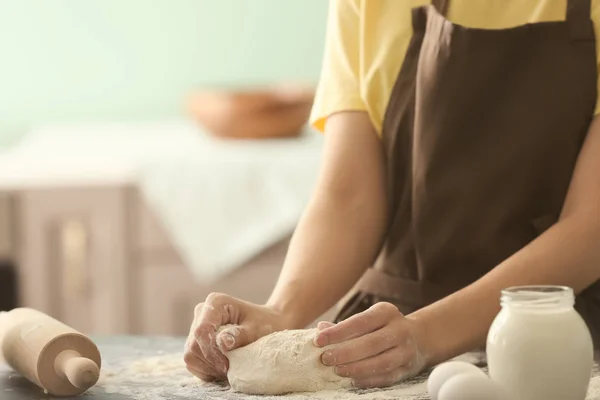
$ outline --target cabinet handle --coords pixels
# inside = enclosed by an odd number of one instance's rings
[[[62,223],[60,227],[60,246],[62,265],[62,270],[63,284],[68,299],[76,299],[86,295],[88,287],[88,232],[86,224],[82,221],[77,219],[70,219]]]

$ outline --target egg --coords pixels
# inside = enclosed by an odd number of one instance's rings
[[[433,370],[428,379],[427,386],[429,395],[432,400],[438,400],[438,394],[443,384],[452,377],[460,374],[469,373],[477,374],[483,377],[487,377],[486,374],[477,367],[469,363],[458,361],[450,361],[439,365]]]
[[[486,376],[482,376],[479,374],[469,372],[453,376],[444,383],[440,389],[438,395],[438,400],[509,400],[508,394],[504,388],[497,383]]]

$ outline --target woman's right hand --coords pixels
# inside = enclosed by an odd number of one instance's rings
[[[208,296],[205,302],[197,305],[194,312],[194,318],[186,344],[184,358],[187,368],[192,374],[205,381],[221,380],[226,378],[228,367],[228,360],[224,354],[229,351],[246,345],[255,341],[261,337],[276,331],[290,328],[282,314],[269,307],[251,303],[223,294],[212,293]],[[219,332],[220,328],[227,325],[233,325],[223,329]]]

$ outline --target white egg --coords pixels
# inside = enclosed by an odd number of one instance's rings
[[[474,373],[463,373],[452,377],[445,382],[440,389],[438,396],[438,400],[509,400],[508,392],[497,383],[486,376]]]
[[[447,380],[454,376],[465,373],[469,373],[478,374],[483,377],[487,377],[484,372],[472,364],[459,361],[450,361],[445,363],[441,364],[434,368],[428,379],[427,383],[429,396],[430,396],[432,400],[438,400],[438,395],[441,387]]]

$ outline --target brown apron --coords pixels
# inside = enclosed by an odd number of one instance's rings
[[[387,160],[388,185],[391,213],[386,242],[374,267],[367,270],[338,316],[337,321],[364,310],[377,301],[391,301],[406,315],[474,282],[534,239],[558,220],[581,147],[593,117],[597,96],[596,47],[590,0],[568,0],[566,21],[534,23],[507,29],[489,30],[463,27],[446,20],[447,0],[434,0],[433,5],[413,9],[412,20],[414,32],[387,108],[382,133]],[[598,282],[579,295],[575,305],[590,327],[596,342],[600,337],[600,286]]]

